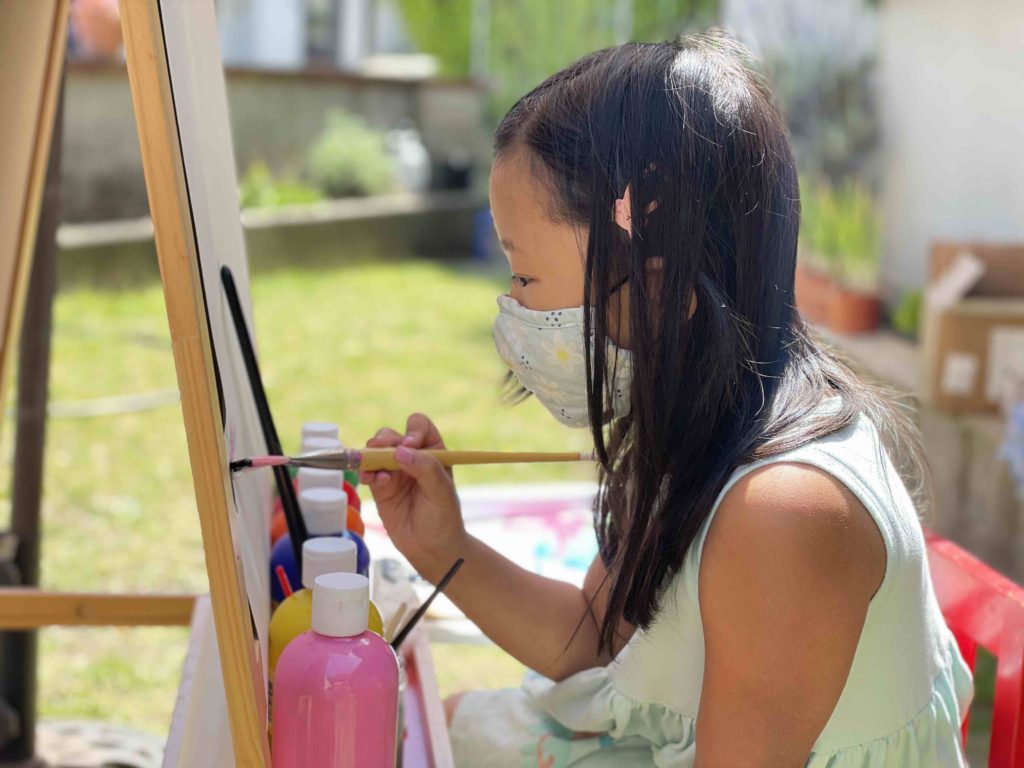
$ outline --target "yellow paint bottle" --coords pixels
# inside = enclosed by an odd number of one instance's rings
[[[304,589],[297,591],[281,603],[274,612],[269,626],[269,670],[272,679],[279,658],[284,649],[294,638],[310,629],[312,620],[312,586],[318,576],[328,573],[341,572],[356,573],[357,551],[355,543],[350,540],[332,536],[310,538],[303,545],[302,579]],[[383,625],[378,609],[371,601],[369,605],[368,629],[383,637]]]

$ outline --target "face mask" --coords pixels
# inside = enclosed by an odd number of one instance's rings
[[[537,397],[559,422],[571,427],[585,427],[589,425],[586,385],[587,373],[585,360],[583,307],[544,311],[528,310],[509,296],[503,295],[497,298],[500,311],[493,328],[493,335],[498,353],[522,385]],[[611,384],[613,417],[625,415],[629,409],[632,368],[631,353],[615,346],[610,340],[606,340],[608,382],[615,367],[615,379]]]

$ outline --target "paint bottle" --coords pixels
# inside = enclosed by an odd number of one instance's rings
[[[365,544],[359,535],[347,530],[347,496],[341,488],[321,488],[308,488],[299,495],[299,505],[310,537],[325,536],[336,536],[348,538],[354,542],[357,548],[357,573],[368,575],[370,556]],[[271,556],[271,602],[280,603],[285,597],[275,574],[276,566],[282,566],[290,583],[298,585],[301,581],[299,565],[295,559],[289,534],[284,534],[273,546]]]
[[[347,496],[346,529],[362,537],[365,532],[365,526],[360,515],[361,501],[356,491],[345,479],[342,471],[304,467],[299,469],[297,477],[297,493],[301,494],[305,490],[315,487],[342,488]]]
[[[287,522],[282,508],[277,506],[273,514],[271,529],[271,547],[283,536],[288,533]],[[346,529],[354,533],[363,538],[365,533],[365,525],[362,519],[360,511],[356,506],[349,504],[346,516]]]
[[[319,487],[342,488],[348,497],[348,504],[357,508],[357,510],[361,509],[361,501],[354,487],[346,480],[343,471],[308,467],[301,467],[296,477],[296,492],[300,493],[308,488]]]
[[[313,450],[324,450],[324,448],[316,448],[308,449],[305,447],[307,440],[318,439],[327,439],[338,441],[338,425],[332,422],[322,421],[307,421],[303,425],[300,443],[300,452],[306,452]],[[294,481],[297,473],[297,468],[290,466],[286,468],[289,475]],[[277,498],[276,489],[275,491],[275,499]]]
[[[301,445],[301,454],[310,453],[314,452],[339,450],[343,448],[342,442],[335,437],[316,436],[308,437],[304,436]]]
[[[367,630],[369,580],[356,574],[332,573],[319,576],[314,583],[312,601],[312,629],[293,639],[279,658],[274,674],[273,735],[272,761],[275,768],[393,768],[396,759],[399,676],[397,658],[390,645],[379,636]]]
[[[331,450],[342,447],[338,437],[338,427],[335,423],[323,421],[309,421],[304,423],[300,443],[300,452],[305,453],[320,450]],[[288,472],[294,481],[297,471],[296,467],[289,467]]]
[[[343,472],[336,470],[302,467],[298,469],[297,480],[297,490],[299,494],[308,489],[318,487],[341,488],[344,481]]]
[[[339,449],[344,447],[340,440],[338,426],[330,422],[306,422],[303,427],[302,440],[300,444],[302,452],[310,452],[316,450],[324,450]],[[359,483],[357,470],[345,470],[345,478],[353,487],[357,487]],[[328,444],[317,442],[307,445],[307,441],[319,438],[324,438],[338,441],[337,444]]]
[[[342,487],[348,497],[348,508],[346,518],[346,528],[362,537],[366,531],[360,514],[361,501],[355,489],[344,480],[342,471],[304,467],[299,469],[294,481],[297,495],[311,487]],[[279,498],[275,503],[271,526],[271,545],[275,544],[287,531],[287,524]]]
[[[308,421],[303,424],[301,440],[302,443],[311,438],[327,438],[335,440],[339,440],[339,429],[336,423],[324,421]]]
[[[348,539],[336,537],[309,538],[303,545],[302,580],[303,589],[297,591],[281,603],[274,612],[269,627],[269,669],[272,678],[278,660],[285,647],[297,636],[310,629],[312,612],[312,588],[316,578],[321,575],[334,572],[355,573],[358,552],[355,543]],[[383,636],[382,618],[372,600],[369,604],[368,629]]]
[[[338,437],[338,430],[337,425],[330,422],[305,422],[300,445],[300,453],[307,453],[328,450],[338,450],[343,447]],[[290,466],[289,471],[293,481],[297,474],[297,468]]]
[[[304,434],[301,446],[301,452],[306,453],[318,451],[333,450],[340,450],[344,447],[341,441],[337,437],[336,429],[333,437],[319,435],[307,437]],[[358,472],[353,470],[347,470],[344,472],[345,480],[351,484],[354,488],[359,485]]]

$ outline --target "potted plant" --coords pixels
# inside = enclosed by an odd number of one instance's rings
[[[918,339],[919,334],[921,310],[923,301],[923,288],[913,288],[903,292],[889,318],[891,328],[897,333],[913,341]]]
[[[828,298],[833,289],[834,253],[830,238],[829,210],[832,204],[831,188],[821,182],[806,180],[801,183],[801,226],[794,289],[796,306],[805,321],[812,323],[822,323],[827,320]]]
[[[835,267],[835,285],[829,297],[826,321],[829,327],[837,333],[850,334],[869,332],[877,328],[880,320],[882,303],[878,291],[879,270],[882,244],[880,220],[872,196],[864,186],[856,183],[849,183],[834,191],[832,214],[829,218]]]
[[[360,116],[337,110],[329,112],[326,126],[309,150],[307,158],[308,177],[329,197],[336,198],[380,195],[394,191],[396,187],[396,170],[394,158],[388,153],[384,133],[368,124]]]

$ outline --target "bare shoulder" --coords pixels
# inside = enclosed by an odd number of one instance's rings
[[[834,477],[807,464],[777,463],[749,472],[728,491],[712,521],[700,560],[698,590],[705,649],[704,677],[697,726],[697,742],[714,745],[715,765],[802,765],[837,704],[848,678],[872,599],[885,573],[885,547],[874,521],[854,495]]]
[[[710,527],[701,562],[701,579],[743,561],[746,575],[758,579],[770,578],[782,589],[788,584],[801,590],[818,585],[837,587],[849,598],[870,598],[881,583],[886,567],[885,544],[874,520],[855,495],[835,477],[812,465],[780,462],[762,467],[745,475],[726,494]]]

